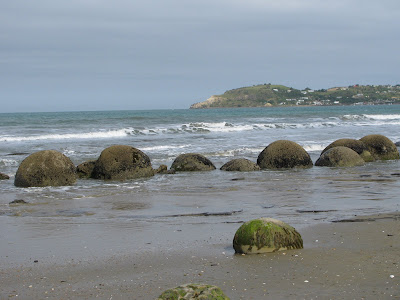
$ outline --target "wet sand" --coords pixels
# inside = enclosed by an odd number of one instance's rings
[[[99,260],[76,261],[72,260],[58,264],[47,264],[40,261],[5,268],[1,268],[0,299],[154,299],[165,289],[189,282],[216,284],[232,299],[400,299],[400,213],[355,218],[346,222],[322,224],[300,230],[304,240],[304,249],[287,251],[262,255],[234,255],[229,240],[224,240],[219,244],[209,245],[212,250],[210,255],[205,247],[184,249],[177,248],[130,255],[121,255]]]
[[[362,217],[351,220],[353,222],[342,222],[317,225],[300,230],[304,240],[304,249],[287,251],[262,255],[234,255],[230,239],[224,238],[219,243],[203,241],[206,247],[181,247],[164,248],[159,251],[148,251],[125,255],[116,255],[105,259],[71,260],[58,263],[48,263],[41,261],[32,261],[10,267],[1,263],[0,280],[0,299],[154,299],[165,289],[186,283],[205,283],[219,285],[231,299],[400,299],[400,213]]]

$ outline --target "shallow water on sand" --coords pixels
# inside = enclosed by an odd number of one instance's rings
[[[361,167],[347,168],[333,168],[315,167],[303,170],[265,171],[247,173],[227,172],[217,170],[230,159],[244,157],[254,161],[265,146],[278,139],[287,139],[297,142],[309,152],[314,163],[323,148],[338,138],[359,138],[368,134],[385,134],[396,143],[400,138],[400,106],[376,107],[296,108],[193,111],[115,112],[96,112],[37,114],[0,114],[0,171],[12,176],[10,180],[0,181],[0,259],[4,265],[45,258],[48,262],[60,259],[84,259],[136,252],[205,247],[214,251],[233,251],[230,245],[235,231],[242,222],[261,217],[279,218],[299,229],[309,225],[361,215],[399,211],[400,161],[373,162]],[[182,153],[197,152],[207,156],[217,167],[216,171],[159,175],[149,178],[124,182],[112,181],[80,180],[71,187],[17,188],[13,185],[14,176],[20,162],[29,154],[43,149],[55,149],[70,157],[75,164],[97,157],[104,148],[113,144],[133,145],[148,154],[154,167],[163,164],[170,166],[174,158]],[[25,200],[28,204],[8,204],[15,200]]]
[[[246,173],[216,171],[193,173],[180,173],[172,175],[157,175],[153,178],[121,183],[117,182],[100,183],[93,180],[82,180],[74,187],[23,189],[3,194],[0,206],[1,238],[5,243],[0,244],[0,255],[4,262],[17,262],[42,257],[49,261],[61,258],[78,258],[83,260],[103,256],[146,251],[157,251],[161,249],[193,248],[223,243],[223,251],[233,251],[229,246],[235,232],[242,222],[259,217],[271,217],[283,220],[299,229],[309,225],[361,215],[399,211],[400,165],[398,161],[370,163],[362,167],[342,169],[315,167],[307,170],[269,171]],[[15,199],[22,199],[30,203],[11,205],[7,203]]]

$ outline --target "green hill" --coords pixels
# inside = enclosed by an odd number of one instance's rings
[[[327,89],[315,90],[308,88],[300,90],[281,85],[264,84],[248,87],[244,87],[226,91],[224,94],[212,96],[205,101],[193,104],[190,108],[194,109],[205,108],[240,107],[288,106],[305,105],[345,105],[378,104],[400,104],[400,85],[393,86],[391,85],[369,85],[363,86],[359,85],[355,85],[344,87],[336,87]]]

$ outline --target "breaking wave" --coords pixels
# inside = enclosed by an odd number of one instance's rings
[[[345,126],[369,126],[392,125],[400,125],[400,114],[382,115],[365,114],[355,115],[348,114],[339,118],[317,119],[310,119],[307,123],[303,120],[300,122],[283,122],[283,120],[269,120],[266,122],[259,121],[258,123],[249,123],[211,122],[194,122],[190,123],[155,127],[154,128],[130,127],[112,130],[104,130],[85,132],[47,133],[25,136],[18,136],[0,135],[0,141],[5,142],[19,142],[28,141],[51,140],[88,139],[104,139],[123,138],[131,136],[145,136],[171,134],[197,134],[234,133],[258,130],[258,131],[265,130],[287,129],[291,130],[317,128],[325,128]]]

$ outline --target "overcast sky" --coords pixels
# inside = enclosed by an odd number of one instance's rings
[[[149,0],[145,1],[125,0],[71,0],[67,1],[49,0],[0,0],[0,86],[1,112],[142,109],[188,108],[192,103],[205,100],[210,96],[234,88],[265,83],[283,84],[296,88],[310,87],[315,89],[352,84],[399,84],[400,57],[400,0],[394,0],[223,0]]]

